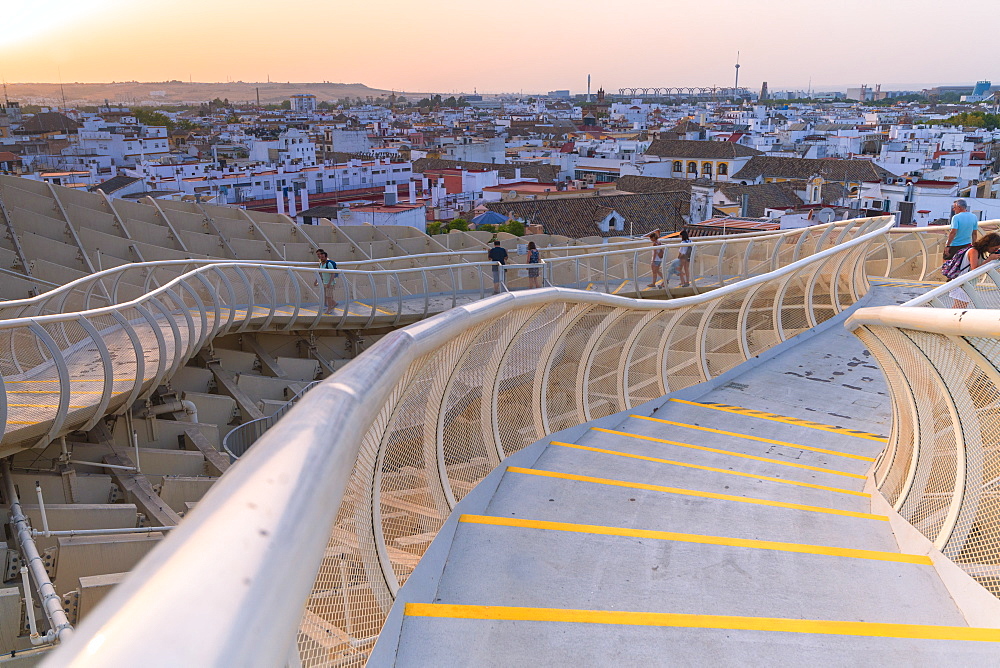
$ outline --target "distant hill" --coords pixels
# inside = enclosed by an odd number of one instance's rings
[[[48,106],[61,106],[64,94],[67,106],[96,105],[107,100],[113,104],[135,105],[153,103],[177,104],[188,102],[198,103],[218,98],[239,102],[256,101],[258,89],[261,103],[279,103],[292,95],[310,93],[316,95],[319,101],[334,100],[345,97],[358,98],[387,96],[394,91],[373,88],[360,83],[255,83],[233,82],[212,83],[171,81],[173,82],[68,83],[62,85],[55,83],[7,83],[7,95],[12,101]],[[425,93],[394,92],[414,100],[425,97]]]

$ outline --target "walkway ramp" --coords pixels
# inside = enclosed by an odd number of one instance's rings
[[[459,504],[453,532],[442,530],[439,539],[451,544],[432,547],[410,579],[423,594],[413,598],[405,586],[369,665],[430,666],[745,664],[799,664],[814,655],[826,664],[957,665],[996,660],[1000,630],[971,628],[927,554],[901,550],[886,513],[869,497],[868,474],[885,443],[891,409],[881,375],[871,371],[862,345],[837,325],[708,390],[681,392],[671,398],[544,439],[506,462],[490,499]],[[882,288],[873,297],[884,303],[897,302],[901,290]]]

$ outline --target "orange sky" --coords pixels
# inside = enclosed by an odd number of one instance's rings
[[[360,82],[383,89],[452,92],[544,91],[561,87],[583,92],[588,72],[597,86],[731,85],[736,51],[741,51],[741,83],[756,88],[766,79],[771,88],[829,84],[850,85],[901,82],[971,82],[985,77],[1000,81],[1000,71],[980,36],[992,34],[1000,21],[993,0],[964,0],[959,14],[932,0],[844,0],[834,3],[811,0],[700,0],[633,0],[624,4],[592,0],[304,0],[289,3],[257,0],[172,0],[154,3],[119,0],[5,0],[0,6],[0,77],[10,82],[41,81],[204,80]]]

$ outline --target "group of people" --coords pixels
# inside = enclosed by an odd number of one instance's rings
[[[489,260],[494,263],[492,269],[494,288],[494,294],[498,294],[504,282],[500,267],[507,264],[509,253],[501,244],[500,240],[494,240],[494,244],[488,253]],[[529,289],[542,288],[542,281],[539,268],[529,268],[528,272]],[[530,241],[527,246],[528,256],[527,264],[541,264],[540,253],[534,241]]]
[[[957,266],[950,278],[954,279],[976,269],[1000,250],[1000,234],[993,232],[983,235],[979,235],[978,217],[969,211],[967,201],[959,198],[953,203],[950,229],[943,254],[943,270],[949,266],[957,255],[961,254],[961,260],[956,260]],[[949,296],[954,300],[953,308],[965,308],[971,299],[962,287],[956,287],[949,292]]]
[[[693,246],[686,231],[680,231],[681,246],[676,257],[667,266],[666,277],[661,276],[662,266],[664,262],[664,248],[660,240],[660,230],[655,230],[647,235],[653,246],[651,265],[651,283],[646,287],[655,288],[662,279],[665,288],[672,276],[678,276],[681,287],[689,287],[691,283],[690,274],[690,264]],[[499,293],[504,283],[500,265],[506,265],[510,254],[501,244],[500,240],[495,240],[493,246],[488,253],[488,259],[494,263],[492,269],[494,288],[494,294]],[[540,252],[532,240],[527,246],[528,257],[527,264],[541,264]],[[541,288],[540,269],[530,267],[527,271],[530,288]]]
[[[652,280],[648,287],[653,288],[663,279],[664,288],[672,276],[679,276],[681,288],[690,286],[690,263],[693,245],[686,231],[680,231],[681,244],[677,257],[668,264],[665,279],[661,274],[661,267],[664,261],[664,248],[660,241],[659,229],[647,234],[653,245],[653,255],[651,264]],[[331,315],[338,305],[335,296],[337,273],[333,271],[337,269],[336,262],[330,259],[326,251],[318,248],[316,254],[321,271],[313,285],[317,287],[322,286],[324,297],[324,312]],[[504,282],[504,277],[501,272],[501,266],[508,263],[509,254],[499,240],[495,240],[492,247],[488,252],[488,259],[493,263],[492,272],[495,294],[499,294]],[[540,253],[535,242],[531,240],[527,245],[527,264],[542,264]],[[530,289],[543,287],[539,268],[532,267],[526,270]]]
[[[687,287],[691,286],[690,265],[693,245],[686,230],[682,230],[680,234],[681,246],[676,257],[667,265],[666,276],[662,277],[663,287],[667,287],[672,276],[678,276],[680,283],[680,287]],[[664,248],[660,241],[660,230],[654,230],[647,235],[651,241],[653,248],[651,263],[651,283],[646,287],[655,288],[661,279],[661,268],[664,262]]]

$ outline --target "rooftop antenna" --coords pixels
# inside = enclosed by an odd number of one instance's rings
[[[738,89],[739,71],[740,66],[739,61],[740,53],[738,50],[737,57],[735,67],[735,76],[734,89]]]

